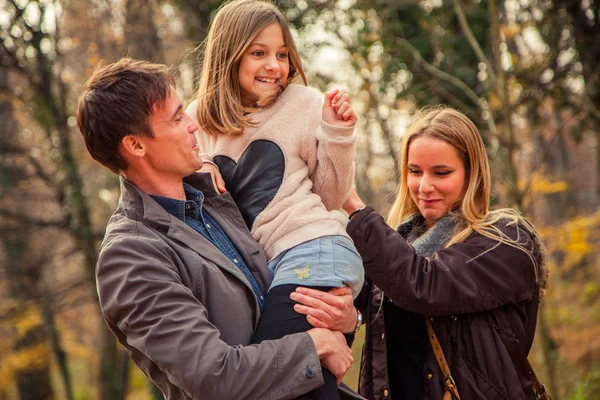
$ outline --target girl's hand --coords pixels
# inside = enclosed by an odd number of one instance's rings
[[[341,127],[350,127],[354,126],[357,120],[357,116],[350,104],[350,99],[348,93],[343,89],[335,89],[326,93],[322,111],[322,119],[328,124]]]
[[[220,172],[218,168],[215,164],[208,162],[203,162],[202,168],[196,172],[201,172],[205,173],[207,172],[211,174],[211,176],[215,190],[220,194],[225,193],[226,191],[225,183]]]
[[[346,287],[332,289],[328,292],[302,287],[298,287],[295,292],[291,293],[290,298],[300,304],[294,305],[294,310],[301,314],[307,315],[307,319],[310,324],[317,328],[325,328],[346,333],[350,333],[355,330],[357,318],[357,311],[353,304],[352,292],[350,288]]]

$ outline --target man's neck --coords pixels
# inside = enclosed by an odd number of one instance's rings
[[[143,176],[132,171],[123,174],[126,178],[134,184],[141,190],[150,195],[164,197],[179,200],[186,200],[186,197],[183,185],[183,179],[163,177],[152,176],[154,177]]]

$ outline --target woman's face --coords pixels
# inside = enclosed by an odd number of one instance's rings
[[[260,99],[266,97],[279,90],[279,87],[287,80],[290,68],[288,55],[288,51],[281,26],[277,23],[272,23],[266,27],[259,33],[246,50],[241,59],[238,73],[243,105],[250,106],[257,102]]]
[[[408,149],[407,180],[409,191],[412,199],[417,206],[421,214],[425,218],[427,227],[431,227],[450,210],[457,206],[464,194],[466,187],[466,173],[465,168],[456,148],[443,140],[430,137],[418,137],[411,142]]]

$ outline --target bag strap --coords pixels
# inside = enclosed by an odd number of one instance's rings
[[[429,317],[425,316],[425,321],[429,339],[436,358],[438,364],[443,374],[443,380],[445,385],[447,389],[456,399],[460,400],[460,398],[456,384],[452,376],[451,375],[450,370],[440,344],[431,324]]]
[[[551,399],[551,398],[544,384],[541,384],[536,375],[528,359],[526,361],[530,377],[532,381],[532,387],[534,391],[536,400],[543,399],[541,398]],[[547,397],[542,397],[545,395]]]

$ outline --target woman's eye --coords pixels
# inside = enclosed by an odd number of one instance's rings
[[[419,174],[422,172],[419,170],[413,169],[409,169],[409,173],[412,174]]]
[[[437,171],[436,174],[441,176],[445,176],[449,175],[452,171]]]

